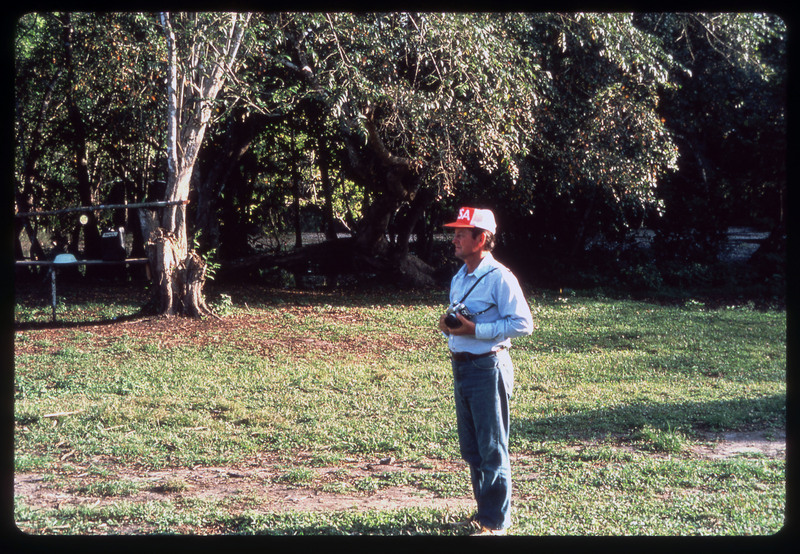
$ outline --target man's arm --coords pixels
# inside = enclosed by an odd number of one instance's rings
[[[517,279],[509,272],[504,272],[497,285],[496,300],[499,318],[492,322],[473,324],[475,337],[484,340],[501,340],[523,336],[530,334],[533,328],[532,314]]]

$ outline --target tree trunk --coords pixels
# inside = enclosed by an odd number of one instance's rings
[[[195,221],[196,228],[201,231],[202,245],[209,248],[219,247],[221,239],[220,235],[219,218],[217,214],[220,196],[243,157],[248,151],[262,129],[270,122],[281,120],[284,116],[265,115],[246,111],[233,118],[225,134],[225,140],[221,149],[205,149],[201,157],[208,161],[205,179],[199,180],[196,190]]]
[[[319,165],[324,197],[324,217],[325,235],[328,240],[336,240],[337,236],[334,217],[332,193],[332,186],[329,174],[329,160],[330,156],[322,139],[320,137],[319,146]]]
[[[19,236],[24,229],[28,237],[30,245],[30,257],[33,259],[42,260],[45,256],[43,249],[38,239],[36,232],[31,223],[30,218],[15,218],[15,244],[19,242],[19,249],[15,248],[15,259],[22,259],[23,253]],[[22,213],[31,211],[30,204],[24,195],[18,195],[17,210]]]
[[[376,272],[381,272],[398,283],[415,287],[433,286],[432,268],[409,253],[408,243],[413,226],[433,200],[433,195],[420,190],[420,183],[408,160],[392,155],[385,147],[372,125],[368,124],[369,139],[367,148],[362,148],[352,141],[348,144],[346,169],[353,180],[370,186],[375,194],[357,230],[354,254],[359,261],[359,266],[371,268]],[[405,202],[412,206],[406,225],[400,231],[399,238],[392,247],[385,238],[392,219]]]
[[[182,297],[184,300],[184,310],[189,316],[197,318],[207,315],[215,316],[204,300],[203,289],[206,280],[207,270],[207,264],[194,250],[186,258],[182,269],[184,273],[184,290],[182,290]]]
[[[234,66],[243,37],[250,18],[250,14],[207,14],[212,18],[211,25],[222,31],[220,44],[211,44],[204,34],[198,35],[191,24],[197,22],[197,15],[180,15],[187,24],[182,30],[181,40],[185,41],[192,53],[180,68],[178,64],[178,45],[173,27],[171,14],[163,12],[160,17],[167,46],[167,183],[165,200],[177,202],[164,210],[159,228],[152,232],[148,241],[148,256],[157,281],[162,314],[169,315],[180,313],[196,317],[211,313],[203,300],[202,289],[205,279],[205,263],[198,254],[189,252],[188,244],[187,203],[194,168],[214,106],[214,102],[228,74],[236,72]]]
[[[161,312],[164,316],[187,312],[183,294],[186,282],[185,263],[188,253],[186,210],[190,182],[196,155],[206,126],[192,117],[181,134],[180,123],[181,107],[178,102],[178,76],[177,47],[169,13],[162,13],[161,18],[167,43],[168,58],[167,63],[167,119],[168,123],[167,152],[168,177],[165,200],[185,202],[179,205],[171,205],[164,209],[159,227],[152,231],[147,242],[148,259],[156,281]]]
[[[292,210],[294,222],[295,236],[295,248],[302,248],[302,230],[300,208],[300,176],[298,164],[299,164],[296,146],[295,130],[292,122],[291,131],[291,174],[293,199]]]
[[[323,220],[324,232],[327,240],[332,241],[337,239],[333,205],[333,187],[330,177],[331,156],[330,143],[326,135],[325,122],[326,118],[323,104],[316,102],[306,104],[305,110],[308,121],[308,130],[310,134],[316,135],[317,157],[324,199],[323,214]]]
[[[162,314],[170,315],[176,312],[180,301],[183,282],[181,278],[180,265],[185,258],[181,253],[179,241],[173,234],[158,226],[152,233],[147,248],[152,272],[155,278],[160,302],[160,310]]]
[[[410,209],[398,231],[395,249],[395,255],[399,257],[404,257],[408,255],[410,239],[414,229],[422,217],[425,209],[432,203],[435,197],[433,190],[428,188],[424,188],[416,193],[410,205]]]

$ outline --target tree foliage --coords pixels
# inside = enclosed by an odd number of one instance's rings
[[[680,227],[689,225],[699,229],[721,229],[738,222],[754,224],[768,220],[767,227],[781,223],[786,183],[786,27],[779,18],[762,14],[659,14],[641,18],[641,24],[673,45],[673,55],[688,70],[674,76],[676,86],[663,94],[663,112],[681,150],[682,171],[664,181],[665,200],[670,203],[673,226]]]
[[[477,203],[497,210],[505,244],[552,257],[578,257],[595,238],[619,240],[643,224],[676,231],[707,228],[712,235],[734,222],[784,222],[785,172],[786,25],[777,17],[763,14],[589,13],[252,13],[233,64],[220,63],[235,34],[235,14],[175,14],[176,57],[183,72],[174,81],[175,98],[184,99],[177,121],[189,140],[170,152],[167,146],[167,45],[159,18],[152,13],[28,13],[18,21],[16,38],[16,202],[18,212],[103,201],[119,185],[128,201],[157,196],[192,200],[188,234],[200,232],[206,248],[239,256],[250,228],[274,233],[301,229],[301,209],[333,237],[335,228],[352,230],[357,271],[404,273],[412,232],[425,239],[457,203]],[[158,191],[155,182],[169,183],[169,161],[178,153],[189,161],[190,174]],[[17,239],[24,230],[35,248],[36,230],[18,219]],[[77,238],[72,221],[46,223]],[[209,95],[202,82],[216,71],[219,88]],[[207,140],[196,140],[210,123]]]
[[[140,14],[34,14],[20,18],[17,28],[17,63],[15,76],[16,136],[15,175],[18,183],[15,197],[18,211],[49,210],[67,206],[89,205],[107,202],[114,187],[122,187],[122,199],[139,200],[146,196],[149,183],[160,176],[161,121],[156,110],[162,95],[153,37],[155,31],[148,19]],[[69,249],[77,249],[77,236],[80,231],[76,218],[61,218],[45,222],[34,219],[31,224],[43,224],[55,235],[71,235]],[[96,222],[93,214],[84,232],[97,234],[97,227],[111,224],[111,214],[100,213]],[[35,237],[29,234],[29,239],[35,247]]]
[[[545,104],[536,122],[542,134],[527,157],[521,186],[489,176],[479,184],[483,189],[492,178],[499,184],[496,197],[504,218],[515,230],[510,242],[518,248],[526,244],[549,257],[575,256],[582,252],[584,244],[598,234],[613,239],[638,227],[647,211],[661,209],[656,193],[659,180],[676,166],[677,154],[673,140],[659,111],[660,91],[670,86],[670,72],[679,67],[660,42],[637,28],[628,14],[538,14],[528,17],[526,27],[519,29],[530,45],[529,57],[540,60],[540,71],[551,77],[545,95]]]
[[[392,13],[388,14],[330,14],[292,15],[287,22],[287,38],[304,64],[298,71],[308,73],[306,94],[323,100],[332,117],[340,121],[343,128],[366,144],[372,139],[416,172],[423,181],[434,184],[443,192],[450,191],[464,170],[465,161],[478,156],[491,171],[504,164],[512,168],[525,147],[521,139],[529,129],[538,99],[536,88],[537,80],[532,68],[504,27],[502,14],[420,14]],[[277,50],[273,55],[277,63],[290,64],[282,61]]]

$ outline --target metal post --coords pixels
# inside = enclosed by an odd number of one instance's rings
[[[56,320],[56,273],[55,266],[51,266],[50,272],[51,274],[51,281],[52,303],[52,319],[54,323]]]

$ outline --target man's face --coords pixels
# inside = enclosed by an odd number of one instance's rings
[[[477,238],[473,238],[472,229],[466,228],[457,228],[455,232],[452,242],[454,246],[454,255],[459,259],[464,260],[480,252],[483,247],[482,239],[484,234],[478,234]]]

